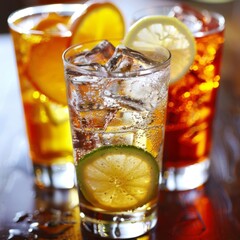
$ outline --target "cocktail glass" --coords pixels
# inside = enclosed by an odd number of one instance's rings
[[[190,69],[183,78],[174,83],[170,83],[169,90],[169,96],[167,108],[167,117],[164,147],[162,186],[166,189],[171,190],[185,190],[195,188],[205,183],[209,176],[210,158],[212,138],[212,129],[214,121],[215,105],[220,79],[220,67],[224,38],[224,28],[225,22],[224,17],[217,13],[210,12],[206,10],[195,9],[185,4],[174,2],[165,2],[156,6],[137,11],[134,16],[134,21],[148,15],[164,15],[176,17],[184,22],[192,32],[196,40],[197,50],[195,60]]]
[[[32,161],[35,175],[35,181],[37,185],[41,187],[70,188],[74,187],[74,169],[72,153],[72,144],[66,96],[66,91],[63,70],[62,57],[62,53],[69,45],[71,34],[67,27],[68,20],[80,5],[78,4],[53,4],[26,8],[13,13],[8,17],[8,22],[13,40],[15,49],[21,92],[25,116],[26,127],[30,149],[30,157]]]
[[[146,58],[139,54],[124,47],[113,47],[120,43],[115,40],[112,45],[106,41],[85,43],[71,47],[65,51],[63,57],[65,70],[73,145],[80,204],[80,214],[83,227],[101,237],[122,238],[132,238],[143,234],[153,228],[157,221],[157,202],[159,182],[159,173],[161,169],[165,122],[165,115],[168,91],[170,53],[165,49],[159,56],[158,62]]]

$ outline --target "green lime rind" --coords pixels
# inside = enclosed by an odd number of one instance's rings
[[[159,180],[159,167],[153,156],[148,152],[138,147],[126,145],[115,145],[113,146],[104,146],[94,150],[80,159],[76,167],[78,185],[82,193],[86,200],[96,207],[102,208],[106,210],[118,211],[127,210],[132,210],[145,204],[153,199],[157,195]]]

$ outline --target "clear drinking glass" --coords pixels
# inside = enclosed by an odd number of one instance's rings
[[[132,238],[143,234],[153,228],[157,221],[157,201],[159,182],[159,174],[162,163],[162,155],[165,124],[165,115],[168,91],[170,53],[166,50],[162,51],[161,62],[153,62],[149,65],[148,59],[143,58],[134,52],[129,52],[125,47],[115,48],[119,41],[112,41],[114,46],[105,41],[100,43],[99,41],[80,44],[66,50],[63,56],[68,97],[68,101],[74,151],[74,156],[78,185],[81,221],[84,228],[102,237],[121,238]]]
[[[74,167],[73,163],[71,134],[69,120],[69,115],[67,106],[66,91],[63,69],[62,58],[62,52],[69,46],[71,34],[67,26],[68,20],[73,13],[79,8],[80,4],[53,4],[26,8],[15,12],[9,16],[8,21],[15,49],[22,99],[24,109],[26,126],[30,149],[30,157],[32,161],[35,175],[35,182],[39,187],[72,188],[74,185]]]
[[[189,71],[183,78],[169,86],[169,96],[167,108],[167,117],[164,147],[163,168],[163,179],[162,186],[169,190],[183,190],[192,189],[201,185],[207,181],[209,174],[210,156],[212,141],[212,129],[215,111],[215,104],[220,81],[220,67],[223,48],[224,36],[224,28],[225,22],[224,17],[219,14],[200,9],[195,9],[185,4],[174,2],[166,2],[153,7],[143,9],[136,12],[133,18],[133,22],[147,15],[164,15],[178,18],[186,24],[192,32],[195,37],[197,47],[197,51],[194,62]]]

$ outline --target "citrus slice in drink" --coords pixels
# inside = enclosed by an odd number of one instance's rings
[[[43,94],[55,102],[60,104],[67,105],[65,84],[64,75],[64,70],[62,60],[62,54],[65,49],[69,46],[69,37],[71,36],[71,32],[68,30],[67,25],[66,17],[59,15],[55,13],[49,13],[37,23],[33,30],[41,31],[43,33],[30,36],[33,43],[30,49],[29,62],[28,66],[27,71],[28,76],[31,82],[39,92]]]
[[[76,168],[77,170],[78,183],[82,193],[86,199],[89,202],[96,207],[101,208],[106,210],[117,211],[132,210],[145,204],[153,199],[153,197],[157,195],[159,175],[159,168],[153,156],[144,150],[133,146],[121,145],[116,145],[114,146],[105,146],[91,152],[80,159]]]
[[[63,51],[67,48],[68,44],[68,39],[61,37],[51,37],[49,40],[45,41],[44,40],[32,46],[30,54],[30,62],[28,66],[28,75],[30,80],[37,90],[55,102],[60,104],[67,105],[66,94],[65,82],[64,75],[64,70],[61,56]]]
[[[71,44],[75,44],[88,41],[104,39],[121,39],[124,37],[125,29],[124,19],[119,9],[112,3],[104,1],[90,1],[81,6],[80,6],[78,10],[74,13],[69,22],[70,28],[72,32]]]
[[[164,16],[148,16],[139,20],[133,24],[130,28],[124,39],[123,43],[128,47],[138,51],[151,52],[156,52],[161,51],[161,47],[167,48],[171,53],[171,64],[170,83],[174,83],[183,77],[188,71],[194,60],[196,52],[196,46],[194,37],[190,31],[185,24],[176,18],[172,17]]]

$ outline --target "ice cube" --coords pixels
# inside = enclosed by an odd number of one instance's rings
[[[77,55],[75,55],[71,58],[69,60],[72,64],[76,66],[81,67],[82,70],[90,71],[94,71],[94,72],[97,76],[101,76],[102,73],[104,77],[106,74],[105,63],[110,59],[113,54],[115,50],[115,47],[109,42],[105,40],[96,45],[92,50],[86,50],[81,53]],[[82,75],[81,71],[80,74],[75,74],[78,75]]]
[[[114,102],[120,106],[125,107],[139,111],[150,110],[154,109],[157,105],[161,98],[160,95],[160,90],[162,87],[164,81],[161,82],[159,79],[168,76],[164,76],[164,72],[168,73],[168,71],[156,71],[155,73],[148,75],[138,76],[139,74],[133,71],[148,69],[159,65],[159,62],[153,60],[146,57],[141,53],[135,51],[123,46],[120,46],[116,48],[114,53],[111,59],[106,63],[106,68],[109,74],[118,72],[126,74],[127,78],[116,78],[107,82],[104,93],[107,100],[112,99],[112,102]]]
[[[107,72],[104,66],[101,65],[97,63],[87,64],[76,64],[75,62],[75,64],[78,68],[74,67],[76,66],[69,67],[69,68],[65,70],[67,76],[72,76],[67,78],[71,79],[70,78],[77,82],[82,82],[87,79],[86,78],[85,75],[90,75],[91,72],[94,72],[93,76],[94,75],[97,77],[102,77],[107,76]]]
[[[111,133],[106,132],[102,134],[101,139],[102,143],[105,145],[123,145],[121,144],[128,145],[133,145],[134,137],[134,132],[128,131],[129,132]]]
[[[111,58],[115,50],[115,48],[111,43],[106,40],[105,40],[101,42],[91,50],[86,53],[85,56],[86,59],[88,63],[97,63],[103,65]]]
[[[119,45],[115,50],[114,54],[112,56],[106,64],[106,67],[107,71],[112,72],[124,72],[122,73],[128,72],[132,72],[143,69],[146,69],[156,65],[157,62],[147,58],[141,53],[128,48],[122,45]]]
[[[138,79],[130,78],[126,80],[121,80],[109,81],[104,91],[104,101],[109,103],[108,105],[118,106],[118,108],[126,108],[139,111],[149,111],[153,110],[157,106],[159,102],[166,98],[167,90],[167,82],[165,85],[163,80],[162,83],[159,79],[164,77],[162,72],[157,72],[149,77],[143,76],[136,78]]]

